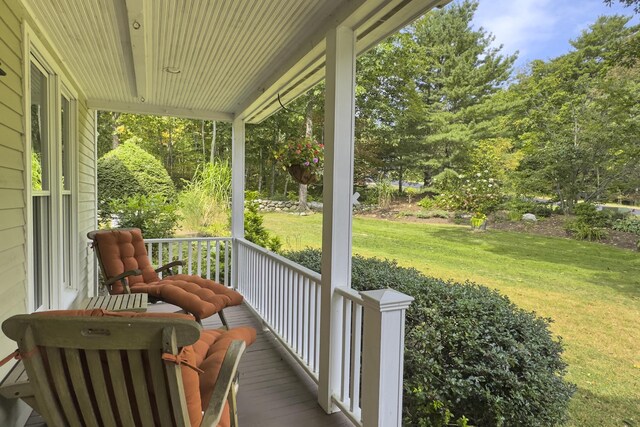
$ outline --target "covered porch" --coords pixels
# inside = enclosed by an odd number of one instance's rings
[[[8,42],[20,41],[22,55],[11,68],[23,71],[22,112],[13,125],[24,141],[24,228],[26,284],[26,310],[69,307],[96,292],[93,261],[84,241],[85,232],[97,226],[95,151],[77,142],[70,172],[75,177],[70,189],[52,179],[51,191],[35,194],[31,184],[32,125],[31,70],[36,62],[53,99],[67,86],[72,112],[71,138],[97,141],[96,110],[175,116],[232,122],[232,237],[147,240],[150,261],[158,266],[178,256],[187,262],[184,272],[217,279],[244,294],[245,304],[230,316],[231,325],[252,324],[262,331],[258,343],[248,352],[242,366],[239,417],[244,425],[294,424],[325,425],[401,426],[404,328],[404,313],[412,298],[394,291],[355,292],[351,288],[351,241],[354,147],[355,57],[432,8],[446,4],[450,0],[360,0],[340,1],[214,2],[194,0],[179,8],[174,2],[134,0],[79,4],[72,0],[53,4],[28,0],[6,0],[21,29],[12,28]],[[324,79],[326,83],[324,139],[325,149],[322,276],[244,239],[245,125],[259,122]],[[82,215],[70,214],[73,239],[68,248],[53,237],[62,253],[79,252],[78,263],[67,272],[54,266],[46,282],[37,278],[38,256],[27,255],[37,250],[40,218],[30,201],[37,196],[50,197],[59,214],[64,211],[55,199],[67,195],[76,209],[84,202]],[[61,151],[61,129],[50,123],[51,145]],[[66,273],[78,283],[58,289]],[[94,205],[83,199],[82,194],[94,196]],[[49,287],[41,296],[38,286]],[[62,162],[51,169],[60,172]]]

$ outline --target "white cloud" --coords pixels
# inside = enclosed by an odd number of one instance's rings
[[[520,66],[534,59],[549,59],[568,52],[571,48],[569,40],[576,38],[596,20],[598,16],[615,14],[632,15],[632,10],[616,4],[612,8],[604,6],[603,0],[479,0],[479,6],[474,19],[474,26],[483,28],[494,35],[496,45],[504,45],[504,53],[510,54],[516,51],[521,52],[516,66]],[[638,23],[640,17],[636,15],[632,23]]]
[[[474,19],[475,24],[494,34],[496,39],[495,44],[504,44],[504,52],[511,53],[519,50],[522,56],[527,57],[536,50],[535,46],[539,43],[545,43],[554,38],[555,28],[561,16],[553,12],[552,0],[486,0],[481,1]]]

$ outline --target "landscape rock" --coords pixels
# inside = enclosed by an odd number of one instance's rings
[[[537,222],[537,219],[535,215],[530,213],[525,213],[524,215],[523,213],[522,220],[524,221],[528,221]]]

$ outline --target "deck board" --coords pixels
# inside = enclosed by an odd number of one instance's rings
[[[268,331],[264,331],[260,323],[244,305],[225,309],[225,316],[230,327],[247,325],[255,328],[258,333],[256,342],[248,348],[241,361],[239,369],[240,375],[240,386],[238,396],[238,414],[240,427],[284,427],[293,426],[316,427],[348,427],[353,425],[342,413],[327,415],[318,404],[314,383],[284,350]],[[156,312],[173,311],[176,307],[166,304],[149,304],[149,311]],[[35,412],[24,427],[45,427],[44,421]],[[217,328],[222,325],[217,315],[203,321],[204,328]]]

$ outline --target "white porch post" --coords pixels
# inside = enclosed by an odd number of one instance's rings
[[[354,146],[355,84],[355,35],[351,28],[339,27],[329,31],[326,40],[325,147],[324,183],[323,204],[322,271],[318,402],[327,413],[338,411],[332,401],[332,395],[338,389],[340,382],[339,361],[341,356],[339,344],[341,323],[341,310],[335,300],[334,291],[336,287],[351,287],[352,223],[352,206]]]
[[[231,208],[232,212],[231,219],[231,234],[234,239],[244,238],[244,200],[245,178],[245,124],[243,119],[236,118],[233,122],[232,127],[232,197]],[[238,289],[238,255],[237,250],[238,246],[234,241],[232,255],[232,269],[231,274],[232,288]]]
[[[364,427],[401,426],[402,410],[405,311],[414,298],[396,291],[387,289],[361,292],[364,303],[362,379],[362,421]]]

